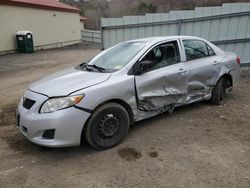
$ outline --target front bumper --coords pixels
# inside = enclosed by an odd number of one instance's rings
[[[32,142],[43,146],[54,147],[76,146],[80,145],[81,139],[81,135],[84,125],[91,114],[78,109],[74,107],[72,107],[51,113],[47,113],[41,114],[39,113],[39,109],[43,102],[48,99],[48,97],[28,90],[24,95],[25,98],[31,99],[36,101],[34,105],[29,109],[23,108],[23,100],[21,99],[16,112],[16,115],[19,123],[18,124],[19,129],[24,136]],[[43,135],[46,130],[53,130],[55,131],[52,139],[44,138]]]

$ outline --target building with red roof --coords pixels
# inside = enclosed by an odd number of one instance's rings
[[[0,0],[0,13],[1,17],[0,22],[0,54],[8,52],[16,51],[16,42],[15,33],[18,31],[31,31],[33,35],[33,38],[35,50],[51,48],[60,47],[77,43],[81,42],[81,30],[83,27],[83,22],[88,19],[79,15],[80,10],[76,7],[71,6],[60,2],[55,0]]]

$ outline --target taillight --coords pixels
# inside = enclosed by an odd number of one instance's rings
[[[240,57],[237,57],[236,60],[237,63],[240,64]]]

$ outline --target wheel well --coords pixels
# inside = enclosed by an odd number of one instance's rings
[[[228,88],[232,87],[233,85],[233,80],[231,75],[227,73],[227,74],[222,75],[221,78],[223,78],[227,80],[228,80],[227,87]]]

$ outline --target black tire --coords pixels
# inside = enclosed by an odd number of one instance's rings
[[[219,79],[216,84],[212,91],[211,102],[212,104],[219,105],[221,101],[225,98],[227,85],[227,79],[226,79],[222,77],[222,78]]]
[[[105,104],[97,109],[92,115],[88,121],[84,129],[85,129],[84,132],[85,138],[90,145],[97,149],[107,149],[115,146],[122,142],[129,130],[130,121],[128,112],[127,111],[124,107],[116,103],[107,103],[109,104]]]

